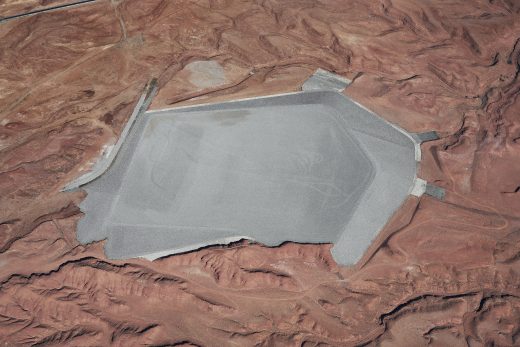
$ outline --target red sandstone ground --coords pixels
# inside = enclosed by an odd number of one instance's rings
[[[43,10],[49,9],[60,6],[73,4],[82,1],[80,0],[0,0],[0,19],[15,16],[32,12],[37,12]]]
[[[289,1],[187,0],[102,1],[0,23],[0,340],[6,345],[130,346],[135,345],[172,346],[520,346],[520,2],[513,0],[441,0],[418,2],[399,0]],[[60,193],[60,188],[87,168],[107,142],[115,140],[148,79],[159,78],[160,90],[152,108],[296,90],[318,66],[355,79],[346,93],[384,117],[411,131],[438,130],[442,139],[424,145],[420,176],[447,189],[445,202],[426,197],[409,199],[356,267],[339,267],[331,257],[328,245],[286,244],[275,249],[240,242],[229,247],[206,249],[151,262],[142,260],[112,261],[105,258],[102,242],[85,246],[77,243],[75,233],[82,193]],[[214,60],[222,66],[225,78],[210,86],[200,86],[189,67],[190,62]],[[2,16],[48,5],[49,1],[1,1]]]

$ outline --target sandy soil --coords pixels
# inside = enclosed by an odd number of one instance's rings
[[[0,23],[0,340],[7,346],[25,345],[114,346],[148,345],[161,346],[520,346],[520,2],[508,0],[439,0],[420,2],[397,0],[294,1],[184,0],[109,0]],[[329,245],[285,244],[274,249],[245,243],[207,249],[150,262],[142,260],[110,261],[103,255],[103,242],[80,246],[75,237],[76,222],[83,216],[77,207],[84,193],[60,193],[60,188],[89,167],[106,144],[116,139],[147,81],[156,76],[160,89],[152,108],[298,90],[301,84],[318,66],[354,79],[346,94],[409,131],[438,130],[442,139],[424,145],[420,176],[447,189],[445,202],[426,197],[409,199],[356,267],[339,267],[330,256]],[[42,1],[0,2],[2,14],[44,5]],[[192,67],[211,61],[207,79]]]
[[[80,2],[83,0],[0,0],[0,19],[23,15],[28,13],[37,12],[65,5],[68,5]]]

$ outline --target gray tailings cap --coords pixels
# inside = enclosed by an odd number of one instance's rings
[[[416,185],[416,156],[419,144],[410,134],[375,115],[338,92],[327,90],[308,90],[302,92],[221,103],[153,111],[137,117],[106,171],[82,186],[89,194],[80,207],[86,214],[79,222],[78,239],[83,243],[106,239],[106,254],[112,258],[143,257],[153,259],[214,244],[227,243],[241,239],[251,239],[269,246],[275,246],[287,241],[306,243],[335,243],[332,252],[336,261],[343,264],[354,264]]]

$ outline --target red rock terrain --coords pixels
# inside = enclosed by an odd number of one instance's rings
[[[291,1],[187,0],[99,1],[0,23],[0,340],[4,345],[133,346],[509,346],[520,345],[520,2],[513,0],[441,0],[417,2],[398,0]],[[356,267],[339,267],[330,256],[330,245],[304,245],[288,243],[274,249],[247,243],[205,249],[150,262],[145,260],[109,261],[103,254],[103,242],[79,245],[74,232],[82,215],[77,206],[84,196],[81,192],[61,193],[60,188],[89,167],[107,143],[115,141],[148,80],[158,78],[160,89],[152,108],[294,91],[318,66],[354,79],[346,93],[380,115],[410,131],[438,130],[441,139],[424,145],[420,176],[447,190],[444,202],[426,196],[407,200]],[[54,5],[51,1],[1,1],[2,17]],[[194,69],[209,64],[216,70]]]

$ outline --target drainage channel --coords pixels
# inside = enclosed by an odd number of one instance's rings
[[[5,17],[0,17],[0,23],[12,20],[29,16],[47,12],[58,10],[71,7],[82,5],[86,3],[89,3],[97,1],[95,0],[83,0],[79,1],[76,1],[72,3],[64,4],[45,8],[32,11],[19,14]]]

